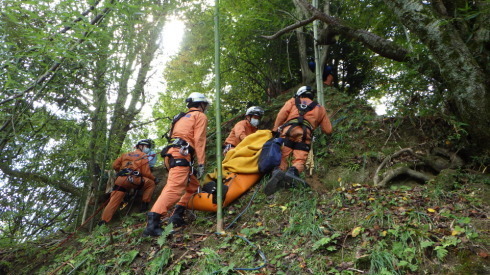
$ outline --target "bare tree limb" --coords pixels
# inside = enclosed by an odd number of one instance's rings
[[[315,16],[305,20],[300,21],[281,30],[275,33],[274,35],[270,36],[260,36],[262,37],[271,40],[276,39],[286,33],[296,29],[303,26],[307,25],[315,20],[319,19]]]
[[[48,176],[22,171],[11,169],[9,165],[4,163],[0,163],[0,170],[6,175],[13,177],[15,177],[37,181],[44,183],[52,187],[75,196],[79,196],[81,192],[80,188],[62,181],[57,181],[52,179]]]
[[[306,25],[317,19],[322,21],[329,25],[328,31],[342,35],[346,38],[360,42],[373,51],[381,56],[397,61],[409,61],[409,51],[393,42],[368,31],[350,27],[337,18],[324,13],[313,6],[305,0],[297,0],[295,1],[312,14],[312,17],[306,20],[300,21],[281,30],[271,36],[261,36],[267,39],[276,39],[285,33]]]

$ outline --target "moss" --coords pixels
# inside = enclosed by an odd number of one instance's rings
[[[482,258],[476,255],[472,252],[468,250],[460,250],[456,256],[457,262],[454,267],[454,274],[490,274],[490,260]]]

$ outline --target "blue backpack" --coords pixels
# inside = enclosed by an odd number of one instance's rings
[[[281,161],[281,147],[283,144],[283,138],[275,138],[273,137],[264,144],[262,150],[260,154],[258,164],[260,173],[267,173],[272,171],[276,167],[280,165]]]

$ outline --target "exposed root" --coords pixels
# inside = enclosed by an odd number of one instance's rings
[[[411,176],[411,177],[425,182],[431,179],[426,175],[420,172],[418,172],[406,166],[402,167],[387,171],[383,176],[384,176],[383,180],[378,183],[377,186],[384,186],[391,180],[397,177],[398,176],[405,174]]]
[[[442,148],[434,148],[431,153],[425,155],[418,152],[414,152],[412,148],[404,148],[385,158],[376,170],[373,180],[375,186],[384,186],[393,179],[401,175],[407,175],[415,179],[425,182],[431,179],[430,177],[423,173],[415,170],[408,166],[400,167],[386,171],[380,179],[380,172],[389,162],[403,154],[407,153],[416,158],[420,161],[420,165],[429,167],[438,173],[445,169],[454,169],[460,167],[464,164],[463,160],[455,153],[454,153]]]

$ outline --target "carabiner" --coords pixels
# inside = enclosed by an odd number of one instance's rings
[[[183,156],[187,156],[189,154],[189,150],[188,149],[189,145],[185,145],[187,146],[181,146],[179,150],[179,153],[183,155]]]

